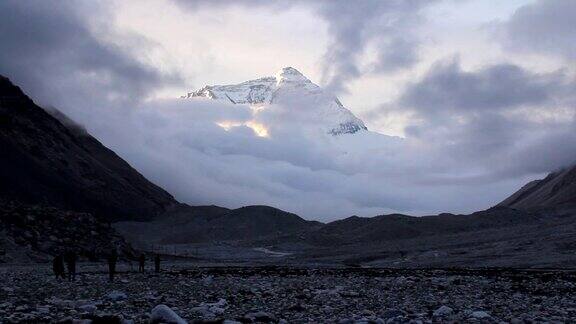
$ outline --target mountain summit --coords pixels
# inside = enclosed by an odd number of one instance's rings
[[[291,67],[284,67],[273,76],[261,78],[231,85],[208,85],[196,91],[187,93],[183,98],[196,98],[200,97],[226,101],[233,104],[245,104],[251,106],[256,114],[262,111],[271,110],[282,111],[282,120],[289,120],[293,119],[308,123],[313,123],[323,131],[332,135],[351,134],[366,130],[365,124],[351,112],[334,96],[328,93],[311,81],[295,68]],[[282,107],[283,109],[273,108]]]
[[[294,68],[292,67],[285,67],[276,73],[275,77],[278,83],[285,82],[294,82],[307,83],[311,83],[311,81],[307,78],[300,72]]]

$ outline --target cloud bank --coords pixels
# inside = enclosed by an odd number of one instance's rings
[[[576,29],[576,2],[572,1],[558,0],[540,0],[524,6],[515,12],[509,20],[498,26],[501,40],[506,49],[516,51],[535,53],[557,55],[573,61],[576,57],[576,44],[573,37]]]
[[[110,130],[103,138],[104,142],[114,142],[113,147],[152,180],[166,188],[180,200],[196,204],[207,204],[215,202],[228,206],[240,206],[248,204],[267,204],[300,214],[307,218],[322,220],[332,220],[355,214],[366,216],[394,212],[409,212],[419,214],[443,211],[448,204],[461,211],[472,205],[481,209],[487,197],[498,199],[497,195],[490,195],[487,187],[469,176],[470,168],[453,168],[446,165],[451,159],[442,158],[418,143],[374,133],[364,132],[352,135],[333,136],[325,133],[320,136],[310,136],[310,128],[298,120],[286,120],[276,123],[290,107],[272,107],[264,118],[255,121],[265,123],[269,136],[264,138],[245,124],[254,118],[249,107],[201,99],[173,99],[148,102],[137,108],[136,113],[127,118],[117,117],[114,124],[107,125]],[[459,204],[451,200],[456,196],[467,196]],[[223,121],[239,126],[225,127],[217,126]],[[469,182],[477,182],[478,186],[471,186]],[[501,185],[511,186],[504,181]]]
[[[395,106],[412,113],[412,121],[406,128],[409,137],[434,144],[441,154],[457,157],[461,162],[467,161],[469,166],[480,165],[487,170],[483,173],[495,181],[501,178],[549,172],[562,166],[570,165],[576,161],[576,152],[565,149],[574,145],[573,131],[575,126],[574,111],[576,80],[562,71],[546,73],[534,73],[514,64],[499,64],[486,66],[476,71],[464,71],[456,58],[436,63],[421,79],[408,85]]]

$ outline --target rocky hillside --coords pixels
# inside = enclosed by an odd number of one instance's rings
[[[67,122],[60,116],[59,120],[38,106],[17,87],[6,78],[0,76],[0,146],[2,150],[0,156],[0,195],[16,201],[90,213],[105,221],[128,220],[146,220],[160,214],[177,203],[170,194],[146,179],[117,155],[108,149],[82,129]]]
[[[576,166],[549,174],[545,179],[533,181],[527,184],[511,196],[498,205],[504,206],[521,209],[549,207],[572,207],[576,206]]]
[[[51,255],[61,253],[68,248],[73,248],[81,257],[91,259],[100,258],[116,248],[120,255],[130,257],[135,255],[134,251],[118,233],[107,223],[101,221],[90,214],[70,211],[66,211],[51,207],[47,207],[0,200],[0,263],[9,262],[46,261],[50,259]]]

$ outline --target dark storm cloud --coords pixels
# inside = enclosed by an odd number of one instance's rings
[[[411,39],[397,35],[396,35],[380,41],[378,56],[377,60],[373,66],[375,72],[382,73],[393,72],[399,69],[410,68],[419,61],[419,57],[418,53],[419,49],[419,42],[415,39]]]
[[[97,38],[89,27],[89,23],[99,23],[111,18],[106,9],[95,3],[82,3],[66,1],[29,1],[5,0],[0,2],[0,72],[22,86],[44,104],[58,104],[60,96],[99,96],[101,101],[107,98],[136,98],[162,83],[176,81],[178,77],[163,75],[154,69],[139,62],[130,53],[111,44],[105,43]],[[140,45],[146,46],[141,39]]]
[[[365,73],[359,65],[359,57],[369,44],[373,43],[377,46],[378,52],[377,59],[373,66],[375,72],[390,72],[398,69],[410,67],[417,61],[418,42],[412,30],[419,20],[419,10],[435,1],[376,1],[328,1],[322,2],[318,9],[319,14],[325,19],[328,24],[331,39],[326,54],[325,75],[328,79],[327,88],[335,92],[340,92],[345,90],[347,83]]]
[[[566,148],[576,146],[574,114],[574,91],[576,82],[561,71],[550,73],[535,73],[513,64],[496,64],[472,71],[463,71],[457,59],[435,63],[421,79],[407,86],[394,109],[410,112],[413,117],[406,131],[408,136],[430,144],[439,161],[451,159],[457,164],[483,167],[486,180],[517,177],[531,174],[548,172],[576,162],[576,154]],[[554,115],[561,117],[550,118]]]
[[[545,134],[520,148],[515,156],[516,160],[503,161],[502,171],[508,175],[552,172],[576,163],[576,152],[570,148],[576,147],[576,124],[572,122],[564,125],[555,125],[549,128]],[[521,164],[516,162],[521,160]]]
[[[408,85],[400,101],[403,106],[408,106],[423,114],[437,114],[444,111],[457,111],[466,113],[514,108],[524,105],[537,105],[547,103],[560,91],[566,86],[565,76],[560,72],[544,74],[533,73],[513,64],[502,64],[492,65],[473,72],[463,71],[458,60],[454,59],[449,61],[436,63],[427,73],[424,78],[415,83]]]
[[[509,18],[495,24],[497,40],[501,42],[505,51],[546,55],[564,58],[570,64],[564,69],[542,74],[513,63],[494,64],[467,71],[463,70],[457,59],[434,64],[421,79],[407,86],[392,110],[408,112],[414,117],[406,128],[408,137],[428,144],[431,154],[436,155],[435,161],[442,161],[455,169],[467,166],[471,169],[481,168],[479,181],[492,181],[550,172],[574,164],[576,160],[576,152],[570,148],[576,147],[576,120],[576,80],[570,70],[576,56],[576,1],[556,0],[538,0],[521,7]]]
[[[509,20],[498,24],[497,29],[500,35],[500,39],[505,47],[511,50],[533,52],[537,53],[559,55],[571,60],[576,59],[576,43],[573,38],[576,34],[576,1],[570,0],[540,0],[533,3],[519,8]]]
[[[306,7],[317,13],[327,24],[329,36],[329,43],[323,61],[323,76],[325,88],[336,93],[346,91],[347,83],[367,73],[389,73],[412,66],[418,62],[418,53],[420,41],[414,31],[423,18],[420,14],[421,10],[439,1],[437,0],[366,0],[360,1],[338,0],[303,1],[283,1],[219,0],[215,1],[201,0],[191,1],[175,0],[185,8],[199,9],[204,7],[211,8],[216,5],[221,6],[232,6],[248,8],[263,7],[275,10],[285,9],[294,6]],[[371,44],[377,51],[375,61],[368,67],[361,67],[360,57]]]

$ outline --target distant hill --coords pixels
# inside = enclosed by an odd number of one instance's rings
[[[539,221],[537,215],[503,207],[498,207],[468,215],[462,215],[444,214],[432,216],[417,217],[398,214],[384,215],[373,217],[359,217],[355,216],[329,223],[308,235],[308,241],[313,244],[322,246],[364,244],[379,244],[387,242],[419,238],[424,238],[430,236],[478,231],[487,229],[500,228],[522,224],[529,224]]]
[[[536,180],[527,184],[511,196],[500,203],[499,206],[503,206],[521,209],[558,207],[576,207],[576,166],[552,173],[542,180]]]
[[[134,241],[143,242],[153,242],[165,244],[205,243],[224,242],[248,242],[265,238],[272,239],[298,233],[304,233],[320,226],[319,222],[305,220],[297,215],[283,211],[279,209],[267,206],[248,206],[236,209],[230,209],[214,206],[190,206],[182,205],[153,222],[120,222],[114,225],[123,234]]]

